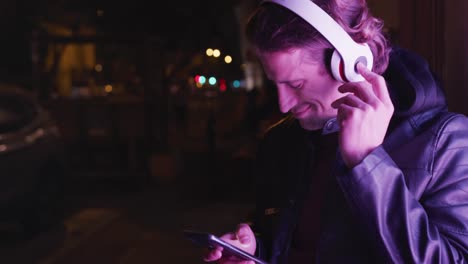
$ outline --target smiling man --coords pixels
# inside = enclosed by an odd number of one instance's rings
[[[364,0],[267,0],[262,3],[249,20],[247,34],[267,75],[277,86],[280,110],[291,115],[269,129],[259,146],[256,162],[257,192],[257,208],[253,225],[241,224],[232,232],[222,235],[223,239],[271,263],[466,263],[468,255],[468,119],[464,115],[448,111],[444,94],[424,59],[410,52],[390,45],[382,32],[383,22],[372,16]],[[222,249],[217,248],[208,252],[204,259],[221,263],[248,263],[223,254]]]

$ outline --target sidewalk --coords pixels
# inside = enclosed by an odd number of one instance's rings
[[[203,250],[183,237],[182,230],[187,229],[206,231],[216,234],[222,234],[233,229],[240,222],[246,221],[253,207],[251,203],[230,201],[212,201],[196,199],[193,200],[179,189],[172,187],[146,189],[123,198],[117,194],[112,197],[107,195],[103,201],[97,197],[88,200],[90,204],[69,216],[66,220],[64,226],[40,235],[34,239],[9,250],[3,250],[0,259],[0,263],[17,264],[76,264],[88,263],[93,264],[179,264],[186,263],[200,264],[204,263],[201,259]]]
[[[220,235],[235,228],[238,223],[247,221],[253,209],[252,190],[243,180],[251,182],[249,171],[250,160],[233,157],[231,153],[218,153],[214,155],[205,152],[187,151],[182,153],[183,169],[174,181],[166,184],[155,181],[144,184],[123,173],[102,175],[101,172],[91,172],[69,183],[66,199],[69,208],[64,225],[48,231],[31,240],[19,242],[14,245],[5,244],[0,250],[0,263],[17,264],[72,264],[76,263],[117,264],[144,264],[148,263],[169,264],[202,264],[201,257],[203,249],[199,248],[183,237],[182,230],[187,229],[205,231]]]

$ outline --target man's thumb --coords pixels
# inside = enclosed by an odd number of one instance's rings
[[[250,227],[247,225],[245,225],[241,224],[238,229],[236,233],[237,239],[243,244],[249,244],[251,241]]]

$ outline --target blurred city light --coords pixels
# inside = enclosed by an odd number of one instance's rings
[[[198,81],[199,83],[203,85],[206,81],[206,77],[202,76],[199,76]]]
[[[212,50],[214,49],[208,48],[206,51],[206,55],[209,56],[213,56],[214,51]]]
[[[101,64],[96,64],[95,67],[94,66],[96,72],[102,72],[103,67],[102,66]]]
[[[209,80],[209,84],[211,85],[215,85],[216,83],[216,78],[214,77],[210,77]]]
[[[222,92],[226,91],[227,87],[226,84],[226,80],[224,79],[220,79],[219,82],[219,88],[221,92]]]
[[[219,57],[221,54],[220,50],[216,49],[214,49],[213,52],[213,56],[215,57]]]
[[[232,61],[232,57],[228,55],[227,56],[226,55],[224,59],[227,64],[231,63]]]
[[[234,88],[239,88],[240,86],[240,81],[239,80],[235,80],[235,82],[234,80],[232,84]]]
[[[105,85],[104,90],[105,88],[105,92],[110,93],[111,93],[113,89],[112,85],[108,84],[109,85]]]

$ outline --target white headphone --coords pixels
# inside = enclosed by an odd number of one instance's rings
[[[301,17],[310,24],[326,38],[335,48],[331,60],[331,70],[335,79],[344,82],[355,82],[365,80],[357,71],[356,66],[358,62],[362,62],[371,71],[373,64],[373,55],[367,43],[361,44],[356,43],[344,29],[330,16],[323,10],[310,0],[265,0],[262,2],[269,2],[277,4],[287,8]]]

